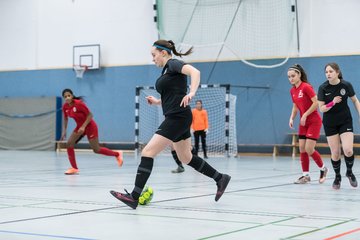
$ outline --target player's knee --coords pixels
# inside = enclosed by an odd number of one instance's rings
[[[313,154],[315,150],[313,146],[307,146],[306,145],[305,150],[308,155],[312,155]]]
[[[147,156],[151,153],[150,152],[146,147],[141,151],[141,155],[143,156]]]
[[[340,158],[340,151],[336,150],[338,151],[332,151],[331,154],[333,160],[341,159]]]
[[[190,149],[185,149],[187,150],[178,150],[177,153],[179,159],[182,163],[187,164],[191,161],[193,155]]]
[[[141,156],[146,157],[154,158],[156,155],[150,148],[145,147],[141,152]]]
[[[187,165],[192,160],[192,156],[194,155],[191,154],[184,154],[186,155],[182,155],[181,158],[178,159],[183,163]]]
[[[301,152],[299,153],[306,152],[306,150],[305,146],[299,146],[299,152]]]
[[[351,148],[344,148],[343,151],[345,156],[348,157],[352,156],[353,154],[353,149]]]

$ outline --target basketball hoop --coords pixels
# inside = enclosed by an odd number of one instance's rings
[[[87,69],[88,71],[88,66],[84,65],[74,65],[73,68],[76,74],[76,78],[83,78],[83,74],[84,74]]]

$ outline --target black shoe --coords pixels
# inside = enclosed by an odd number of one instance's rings
[[[319,183],[321,184],[325,182],[328,171],[329,170],[325,167],[324,166],[324,170],[320,170],[320,174]]]
[[[178,166],[178,168],[171,171],[173,173],[180,173],[185,171],[183,166]]]
[[[347,171],[346,176],[349,180],[351,186],[353,187],[357,187],[358,185],[355,175],[351,172],[349,174]]]
[[[226,174],[223,174],[221,179],[216,183],[217,185],[217,192],[215,197],[215,201],[218,201],[220,199],[224,192],[231,178],[232,177]]]
[[[204,159],[208,159],[208,156],[206,155],[204,155]]]
[[[334,190],[335,189],[340,189],[341,183],[341,175],[336,175],[332,186]]]
[[[126,194],[118,192],[111,190],[110,192],[113,196],[127,205],[133,209],[136,209],[138,205],[138,200],[133,199],[133,197],[128,193],[126,189],[124,189],[126,193]]]

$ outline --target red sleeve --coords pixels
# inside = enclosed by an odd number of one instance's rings
[[[85,104],[85,103],[80,100],[78,100],[77,102],[76,100],[77,106],[78,111],[85,113],[85,115],[88,115],[90,112],[88,108]]]
[[[306,85],[306,86],[303,90],[306,95],[309,96],[310,99],[314,97],[315,95],[316,97],[316,94],[314,90],[311,85]]]

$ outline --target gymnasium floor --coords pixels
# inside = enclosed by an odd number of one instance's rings
[[[152,203],[147,206],[139,206],[137,210],[133,210],[124,205],[110,195],[109,190],[132,189],[138,163],[131,153],[125,155],[125,163],[122,168],[118,168],[114,158],[94,154],[90,152],[77,152],[78,165],[81,171],[79,176],[66,176],[62,173],[68,168],[66,153],[17,151],[0,151],[0,164],[2,172],[0,176],[0,239],[13,240],[48,239],[173,239],[259,239],[263,240],[278,239],[304,240],[309,239],[360,239],[360,189],[351,189],[347,179],[343,177],[342,188],[338,191],[331,189],[334,173],[330,170],[329,178],[322,186],[317,183],[318,173],[313,162],[311,164],[313,182],[307,185],[295,185],[291,183],[299,176],[300,168],[298,161],[287,157],[255,157],[243,156],[236,159],[210,158],[209,162],[221,171],[229,173],[232,177],[228,190],[218,202],[214,202],[215,182],[186,167],[185,173],[173,174],[169,171],[176,166],[171,158],[165,156],[157,158],[149,183],[153,188],[155,193]],[[356,160],[354,168],[359,181],[360,161]],[[342,172],[345,172],[345,164],[342,164]],[[331,168],[328,158],[326,164]]]

